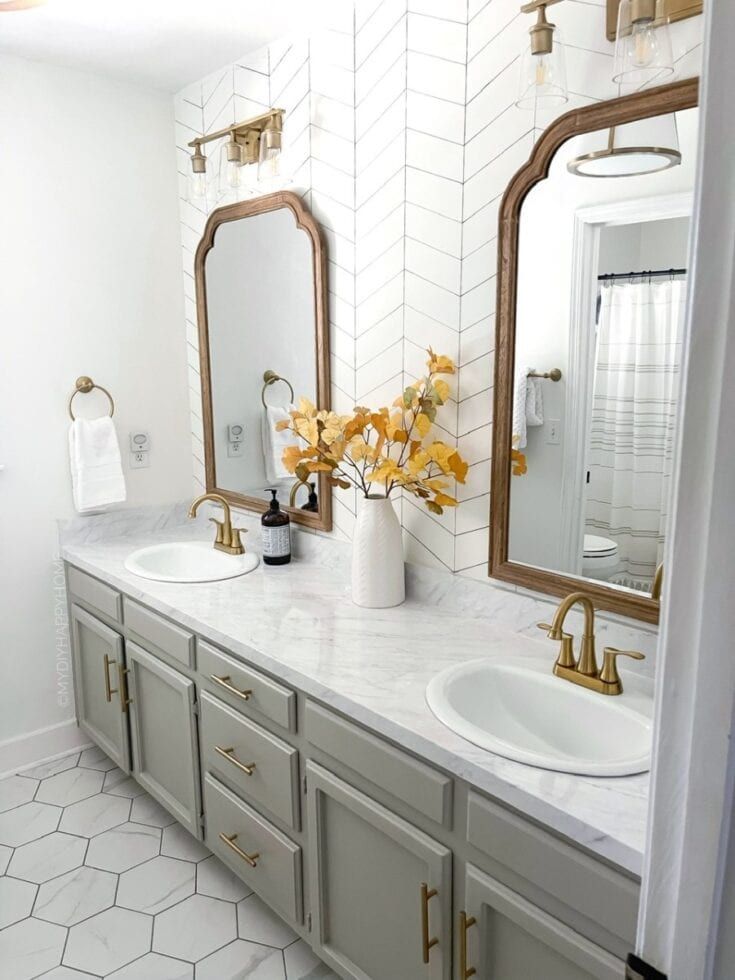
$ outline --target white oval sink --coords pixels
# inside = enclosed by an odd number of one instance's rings
[[[123,564],[127,570],[143,578],[159,581],[185,583],[211,582],[240,576],[254,569],[259,563],[258,556],[251,553],[233,556],[214,549],[210,542],[179,542],[153,545],[138,550],[130,554]]]
[[[484,658],[448,668],[431,680],[425,694],[431,711],[448,727],[474,744],[506,758],[546,769],[580,775],[619,776],[649,771],[652,739],[652,699],[637,693],[626,701],[626,694],[606,697],[553,676],[550,664],[508,657],[493,659]]]

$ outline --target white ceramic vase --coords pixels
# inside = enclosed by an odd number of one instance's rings
[[[405,576],[401,525],[390,501],[386,496],[359,497],[357,520],[353,540],[352,565],[352,600],[357,605],[370,608],[385,608],[401,604],[405,598]]]

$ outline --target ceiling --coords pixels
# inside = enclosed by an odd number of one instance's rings
[[[202,0],[51,0],[26,10],[7,10],[0,13],[0,52],[93,72],[171,93],[275,39],[313,29],[323,24],[338,5],[344,7],[345,0]]]

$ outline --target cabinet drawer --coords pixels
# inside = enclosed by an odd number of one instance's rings
[[[122,599],[121,594],[109,586],[79,570],[72,566],[68,566],[67,576],[68,588],[73,597],[92,607],[110,619],[118,623],[122,621]]]
[[[125,623],[127,630],[144,643],[152,646],[186,667],[194,668],[194,638],[193,634],[126,597],[123,602]]]
[[[277,817],[295,829],[299,829],[298,751],[207,693],[203,691],[200,701],[200,734],[201,750],[205,768],[216,771],[250,800],[264,807]]]
[[[303,921],[302,870],[302,849],[219,782],[208,772],[204,779],[204,802],[206,822],[206,843],[229,867],[272,906],[293,921],[299,923]],[[247,858],[236,852],[235,847],[241,850]]]
[[[452,779],[437,772],[369,733],[353,725],[316,704],[307,701],[305,716],[306,735],[309,742],[335,759],[342,762],[365,778],[439,824],[451,828],[452,792]]]
[[[238,661],[200,640],[198,644],[198,665],[200,673],[213,685],[218,694],[228,703],[248,715],[259,714],[290,731],[296,731],[296,696],[294,692],[272,680],[253,668]]]
[[[520,818],[476,793],[470,791],[468,801],[467,838],[469,843],[502,865],[593,922],[604,923],[606,930],[621,939],[632,948],[636,935],[639,885],[631,879]]]

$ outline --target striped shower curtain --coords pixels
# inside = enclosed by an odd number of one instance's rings
[[[589,474],[585,531],[613,539],[617,543],[621,566],[615,581],[636,588],[649,589],[658,562],[662,559],[672,468],[673,443],[679,387],[686,280],[656,282],[604,284],[602,291],[588,461]]]

